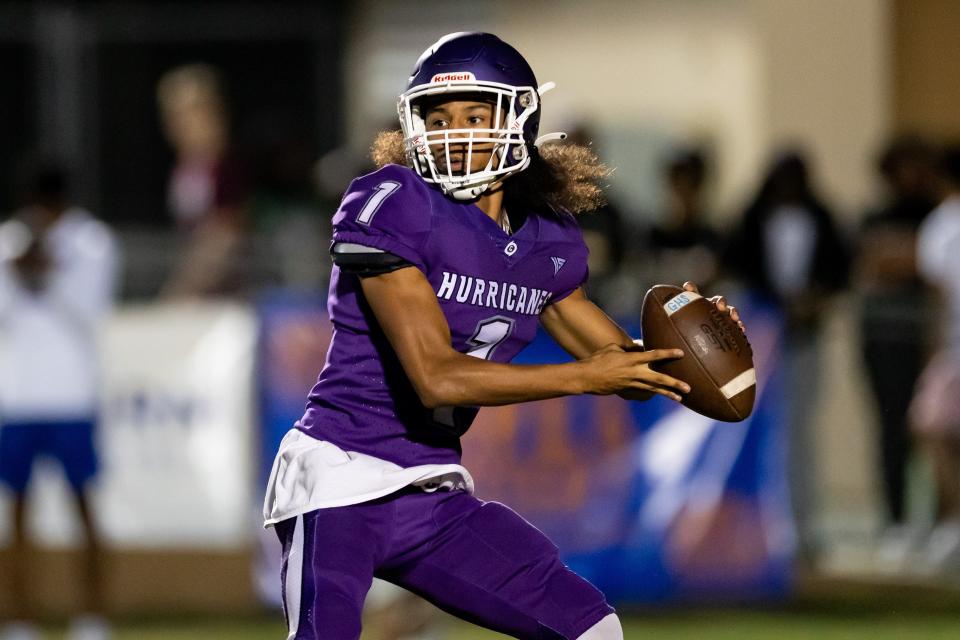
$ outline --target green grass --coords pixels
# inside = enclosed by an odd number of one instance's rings
[[[955,640],[960,637],[960,614],[938,614],[934,616],[880,616],[863,618],[804,613],[737,611],[723,611],[707,613],[655,615],[644,618],[632,617],[624,620],[625,639],[709,640],[810,640],[902,640],[906,639],[929,640]],[[466,627],[456,627],[449,640],[493,640],[504,636]]]
[[[960,621],[956,615],[938,614],[934,616],[883,616],[853,617],[805,612],[778,612],[730,611],[681,617],[655,618],[644,620],[630,620],[625,626],[625,638],[667,638],[671,640],[704,639],[727,640],[766,639],[791,640],[795,639],[842,640],[862,639],[877,640],[902,640],[908,638],[931,640],[960,638]]]
[[[954,612],[837,612],[739,610],[695,611],[634,615],[625,616],[625,638],[630,639],[707,640],[792,640],[796,639],[837,640],[955,640],[960,637],[960,611]],[[213,638],[227,640],[281,639],[286,636],[282,622],[274,618],[253,618],[249,619],[215,619],[120,621],[115,628],[115,640],[191,640]],[[448,622],[446,640],[494,640],[503,636],[456,621]],[[364,633],[364,640],[380,640],[374,630]],[[59,636],[62,629],[51,629],[46,637],[52,639]]]
[[[954,590],[821,581],[811,585],[793,603],[765,608],[733,608],[655,609],[622,613],[626,639],[631,640],[809,640],[960,640],[960,591]],[[115,640],[185,640],[206,639],[229,640],[280,639],[285,637],[285,629],[279,614],[225,618],[150,616],[115,621]],[[444,621],[446,632],[442,640],[495,640],[503,636],[449,618]],[[60,638],[63,631],[62,624],[48,628],[47,639]],[[375,628],[368,627],[362,640],[382,640]]]

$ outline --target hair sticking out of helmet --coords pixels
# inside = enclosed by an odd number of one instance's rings
[[[473,200],[509,176],[525,169],[530,164],[530,147],[536,145],[540,119],[540,96],[554,86],[552,82],[539,87],[532,69],[520,53],[492,34],[477,32],[462,32],[445,35],[421,55],[398,102],[398,110],[408,162],[426,182],[439,185],[446,194],[460,200]],[[428,131],[425,120],[427,104],[456,99],[465,93],[494,105],[489,127]],[[482,168],[474,169],[471,162],[475,150],[483,149],[490,157]],[[451,153],[466,153],[467,161],[455,172]]]

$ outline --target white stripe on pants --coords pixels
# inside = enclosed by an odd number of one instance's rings
[[[304,550],[304,531],[303,516],[299,515],[296,519],[292,542],[284,568],[285,576],[284,609],[288,624],[288,640],[293,640],[296,636],[298,629],[300,613]]]

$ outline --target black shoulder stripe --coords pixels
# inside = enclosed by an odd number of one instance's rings
[[[343,272],[356,274],[362,276],[372,276],[390,272],[412,265],[409,261],[394,254],[377,249],[354,244],[336,243],[331,250],[332,260]]]

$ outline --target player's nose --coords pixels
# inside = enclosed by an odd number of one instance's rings
[[[451,151],[466,151],[469,145],[468,140],[473,136],[472,132],[464,129],[469,129],[469,126],[465,124],[454,124],[456,131],[449,133],[449,138],[452,142],[451,147]]]
[[[450,134],[450,138],[467,138],[471,136],[470,132],[464,130],[468,130],[472,127],[465,118],[464,120],[454,120],[451,127],[455,132]]]

